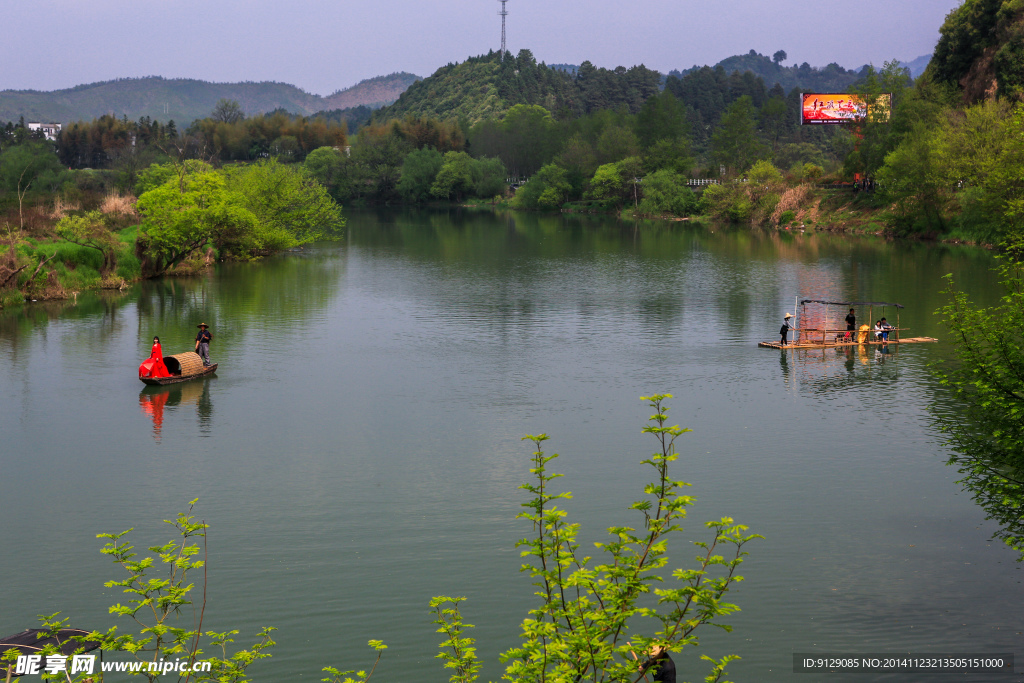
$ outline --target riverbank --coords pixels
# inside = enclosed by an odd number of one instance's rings
[[[0,310],[19,306],[27,301],[65,300],[89,290],[123,290],[144,278],[136,247],[140,226],[134,210],[134,198],[121,198],[122,202],[133,207],[118,220],[128,225],[112,232],[116,237],[115,268],[103,273],[103,257],[100,250],[60,238],[55,231],[58,218],[35,212],[31,234],[8,233],[5,255],[0,256],[0,282],[13,271],[20,269],[19,287],[0,289]],[[977,246],[992,249],[993,245],[953,233],[901,233],[886,222],[889,207],[881,205],[878,195],[841,190],[809,189],[795,192],[791,189],[781,195],[777,204],[756,223],[750,214],[746,225],[759,229],[793,232],[883,237],[887,239]],[[614,216],[623,220],[660,220],[672,222],[738,223],[724,219],[723,212],[710,213],[708,204],[700,205],[704,212],[688,216],[662,215],[638,215],[634,206],[618,207],[596,202],[573,202],[563,206],[560,213]],[[211,245],[206,246],[164,272],[170,276],[196,275],[221,258]],[[428,208],[463,208],[492,211],[517,211],[509,199],[432,203]]]
[[[120,289],[140,279],[199,272],[217,260],[253,260],[314,241],[334,238],[345,224],[340,207],[316,181],[310,182],[302,170],[270,160],[218,169],[199,161],[151,165],[141,173],[136,185],[139,196],[110,191],[101,202],[84,203],[61,195],[42,193],[28,199],[19,194],[16,216],[5,216],[6,236],[0,237],[0,298],[5,308],[23,300],[65,299],[87,289]]]

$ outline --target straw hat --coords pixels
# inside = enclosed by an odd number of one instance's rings
[[[787,312],[784,316],[784,319],[788,319],[793,317],[793,315]]]
[[[197,325],[197,328],[208,328],[209,326],[205,323],[201,323]]]

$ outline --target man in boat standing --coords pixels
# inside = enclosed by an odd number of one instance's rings
[[[848,315],[845,317],[845,321],[847,324],[846,339],[852,339],[854,331],[856,331],[856,322],[855,309],[851,308]]]
[[[209,344],[212,340],[212,334],[209,332],[207,323],[201,323],[197,326],[200,330],[196,337],[196,342],[195,351],[199,354],[202,359],[204,367],[208,367],[211,365],[209,357]]]
[[[781,345],[784,346],[788,344],[788,334],[791,329],[794,329],[789,320],[794,316],[787,312],[784,317],[784,321],[780,329]]]

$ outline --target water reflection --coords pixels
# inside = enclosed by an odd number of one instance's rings
[[[999,526],[992,537],[1019,552],[1024,561],[1024,469],[999,469],[966,457],[958,455],[951,460],[951,464],[956,464],[965,476],[960,482],[986,514],[986,519],[996,522]]]
[[[200,380],[196,380],[163,386],[147,386],[139,393],[139,404],[143,414],[151,419],[153,427],[153,437],[158,443],[161,439],[166,409],[195,405],[200,435],[210,436],[212,432],[212,420],[213,412],[210,388],[210,383],[215,381],[215,376]]]
[[[900,378],[899,368],[896,362],[899,352],[899,344],[884,344],[875,346],[864,345],[817,349],[795,349],[780,351],[780,367],[784,384],[795,389],[807,391],[813,394],[826,394],[854,389],[882,394],[887,390],[886,384],[898,382]],[[875,387],[869,386],[875,383],[880,386]]]

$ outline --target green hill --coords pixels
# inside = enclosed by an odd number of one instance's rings
[[[410,86],[395,103],[378,111],[373,119],[379,121],[412,115],[438,118],[443,120],[464,119],[474,123],[483,119],[502,116],[510,107],[519,104],[540,105],[559,115],[582,114],[600,109],[624,106],[635,113],[649,96],[657,92],[660,74],[641,65],[629,68],[619,67],[613,70],[595,67],[589,62],[584,62],[575,73],[536,62],[530,50],[521,50],[516,56],[506,55],[504,60],[495,52],[446,65],[429,77]]]
[[[17,120],[23,115],[27,121],[67,122],[92,119],[107,113],[135,120],[145,115],[160,121],[173,120],[184,126],[195,119],[208,116],[219,99],[237,100],[247,115],[264,113],[279,109],[307,116],[319,111],[367,105],[378,106],[393,101],[418,77],[411,74],[399,73],[367,80],[325,98],[308,93],[290,84],[271,82],[214,83],[191,79],[167,79],[160,77],[133,78],[94,83],[54,92],[0,90],[0,120]]]
[[[970,103],[997,96],[1018,100],[1024,99],[1024,2],[1020,0],[964,0],[963,4],[949,13],[940,31],[940,37],[932,59],[925,73],[926,78],[952,86],[962,92],[964,101]]]
[[[771,87],[777,83],[787,92],[796,89],[806,92],[843,92],[862,77],[863,68],[859,70],[846,69],[834,62],[824,67],[813,67],[806,63],[787,67],[780,64],[787,58],[784,52],[777,53],[778,62],[751,49],[747,54],[729,57],[721,61],[713,67],[700,67],[696,66],[684,71],[673,71],[668,75],[682,78],[687,74],[701,69],[722,67],[726,74],[749,72],[762,79],[767,87]]]

